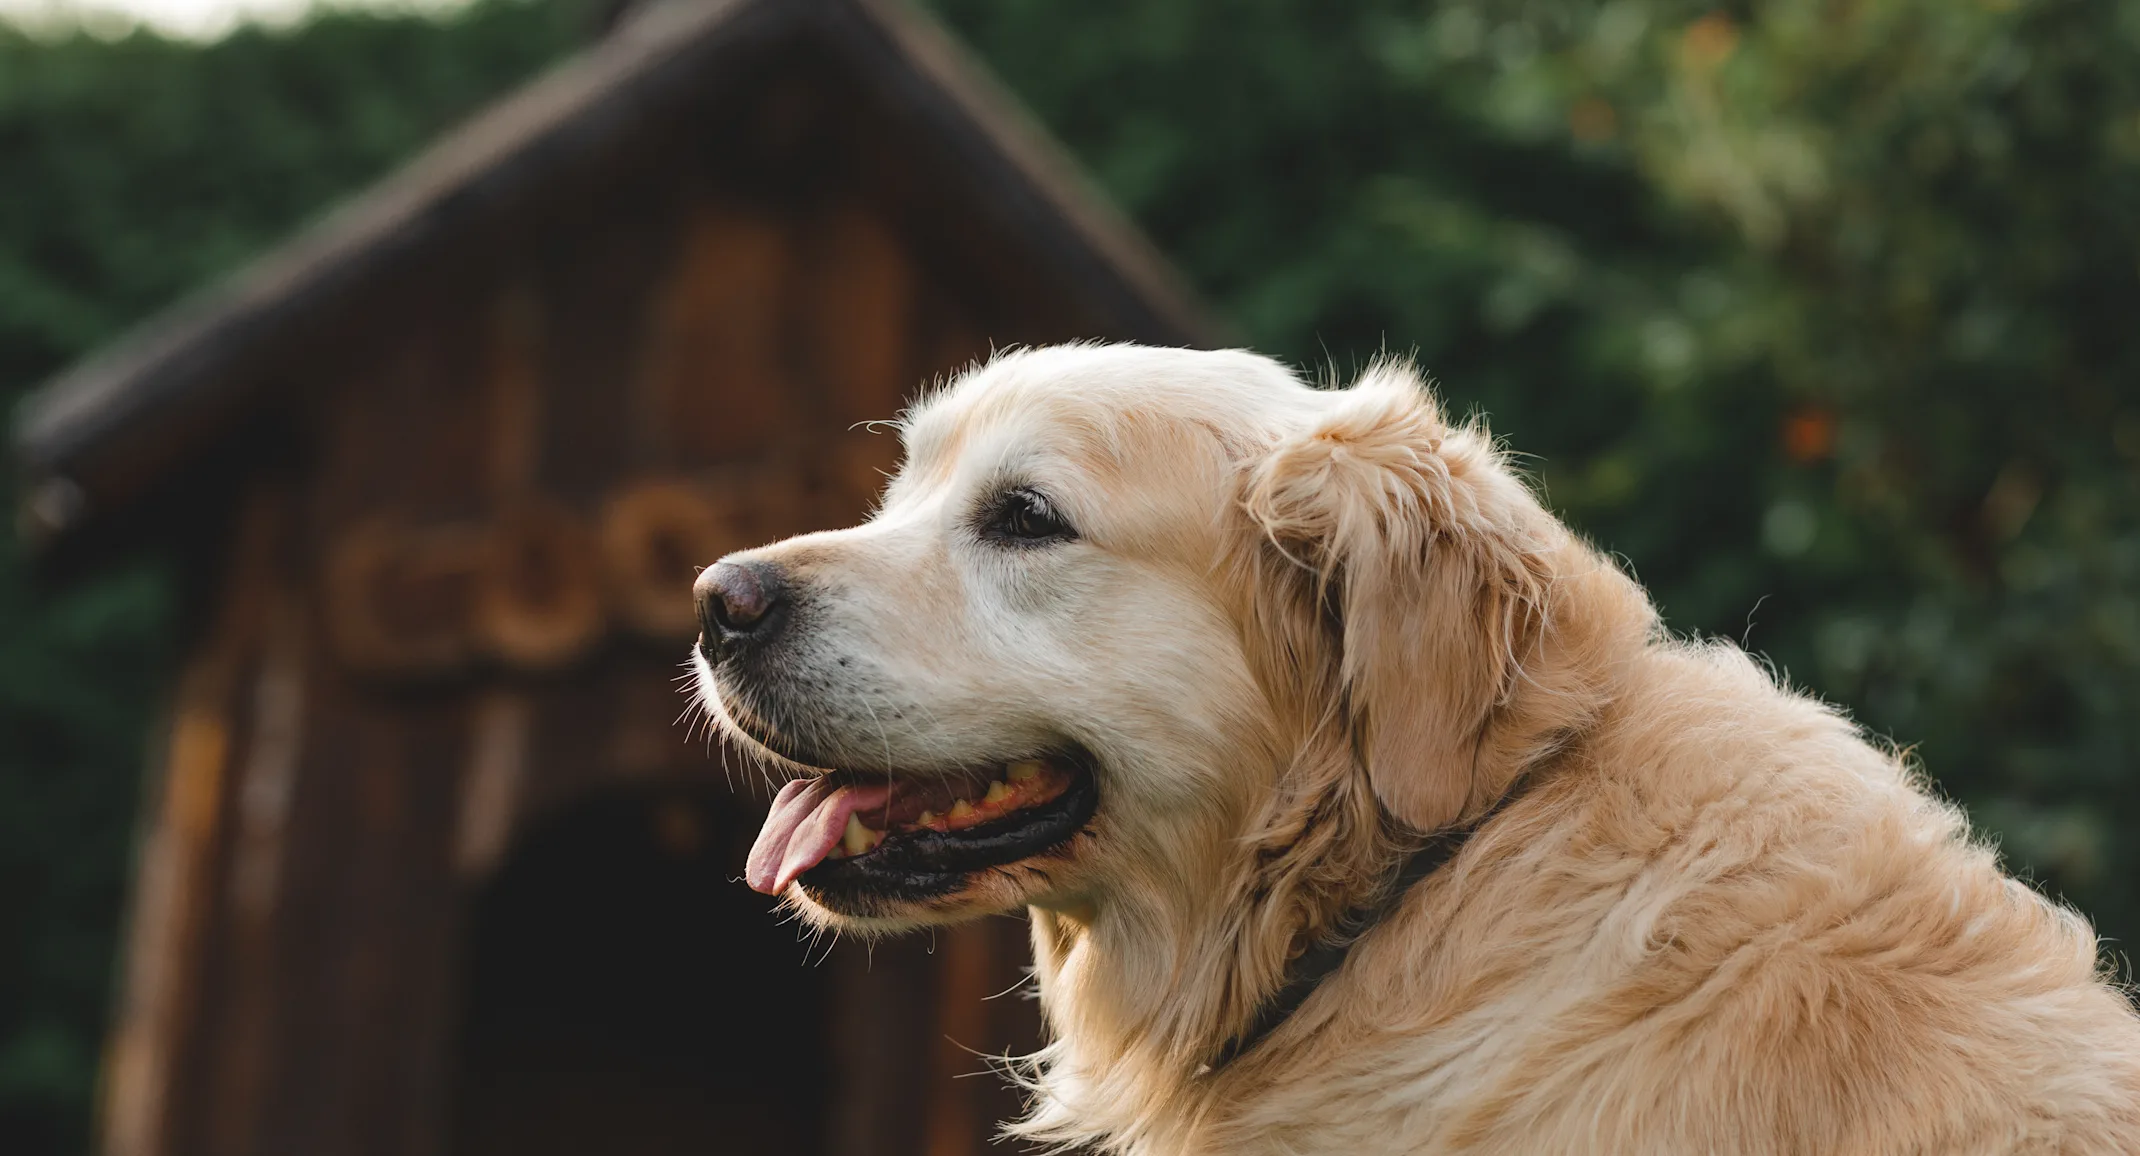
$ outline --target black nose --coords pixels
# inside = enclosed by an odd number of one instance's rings
[[[782,606],[782,586],[777,569],[765,562],[732,562],[724,560],[701,572],[694,584],[694,596],[702,632],[701,645],[710,656],[718,657],[739,646],[764,639],[776,628]]]

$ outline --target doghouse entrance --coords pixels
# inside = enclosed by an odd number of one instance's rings
[[[666,791],[599,797],[528,833],[470,913],[461,980],[461,1034],[452,1106],[453,1156],[712,1156],[725,1153],[815,1153],[825,1150],[825,1120],[835,1087],[827,1057],[827,970],[805,966],[794,928],[768,916],[770,902],[731,880],[739,820],[719,792]]]

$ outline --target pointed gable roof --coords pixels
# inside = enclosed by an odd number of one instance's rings
[[[363,287],[421,260],[432,244],[529,186],[588,162],[605,138],[655,104],[675,101],[704,78],[799,37],[828,52],[958,160],[960,179],[982,188],[991,214],[1026,240],[1049,266],[1038,271],[1063,285],[1117,337],[1166,344],[1210,344],[1219,329],[1150,244],[1089,186],[1058,146],[942,30],[899,0],[663,0],[635,13],[603,41],[493,105],[308,229],[221,281],[160,313],[27,397],[17,412],[13,447],[24,484],[18,522],[34,542],[47,543],[128,504],[263,399],[260,366],[316,330]]]

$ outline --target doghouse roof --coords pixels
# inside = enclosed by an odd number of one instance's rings
[[[981,189],[994,219],[1028,239],[1054,278],[1120,337],[1172,344],[1208,342],[1215,327],[1152,247],[1093,192],[1054,143],[939,28],[897,0],[667,0],[640,10],[604,40],[450,132],[406,166],[241,271],[165,311],[31,394],[18,410],[13,447],[24,483],[18,523],[35,544],[48,544],[132,503],[164,475],[194,462],[203,448],[273,393],[263,368],[301,342],[362,289],[419,262],[438,242],[520,191],[594,160],[601,141],[645,110],[778,46],[807,42],[859,77],[958,160],[959,179]]]

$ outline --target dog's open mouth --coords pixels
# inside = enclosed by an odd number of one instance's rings
[[[916,898],[956,890],[970,873],[1038,856],[1067,842],[1090,821],[1096,807],[1096,790],[1088,759],[1078,755],[1046,755],[948,776],[837,771],[790,781],[778,794],[750,855],[745,879],[755,890],[776,895],[797,879],[812,893],[829,895],[866,893]]]

